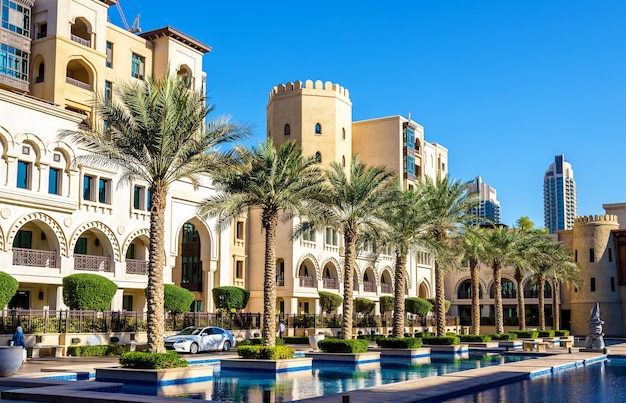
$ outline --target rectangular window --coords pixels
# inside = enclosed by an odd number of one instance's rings
[[[98,196],[98,200],[101,204],[102,203],[110,204],[110,195],[111,181],[107,179],[104,179],[100,178],[99,181]]]
[[[113,44],[110,42],[106,42],[106,67],[108,68],[112,68],[113,58]]]
[[[105,101],[107,105],[111,101],[112,97],[112,82],[108,81],[105,81]]]
[[[595,292],[596,290],[596,283],[595,278],[592,277],[590,280],[590,290],[591,292]]]
[[[43,24],[39,24],[38,28],[37,39],[39,39],[47,37],[47,23],[41,23]]]
[[[612,249],[610,248],[608,248],[608,261],[611,262],[613,261],[612,253]]]
[[[28,53],[5,44],[0,44],[0,74],[14,78],[19,80],[28,81]]]
[[[84,255],[87,254],[87,238],[81,237],[77,240],[74,253],[76,254],[80,254]]]
[[[135,259],[135,244],[133,244],[131,243],[128,248],[126,255],[126,258],[129,259]]]
[[[576,250],[575,249],[574,262],[578,262],[578,251]]]
[[[590,248],[589,255],[589,261],[591,262],[595,262],[595,252],[594,248]]]
[[[61,170],[56,168],[50,168],[49,171],[49,185],[48,190],[50,194],[54,194],[59,195],[61,192]]]
[[[146,204],[142,202],[145,192],[145,188],[144,188],[140,186],[134,186],[133,191],[133,208],[139,210],[144,210],[144,207]]]
[[[30,18],[30,8],[22,6],[19,2],[8,0],[2,0],[2,19],[1,24],[2,28],[29,38]]]
[[[141,79],[143,80],[144,79],[145,69],[145,58],[134,53],[132,55],[131,76],[135,78]]]
[[[23,161],[18,161],[17,184],[17,188],[27,189],[31,189],[31,163]]]
[[[611,290],[613,292],[615,292],[615,281],[614,277],[612,277],[610,278]]]
[[[202,302],[201,300],[197,300],[192,302],[190,309],[191,312],[202,312]]]
[[[306,229],[308,230],[303,230],[302,235],[303,242],[304,241],[315,242],[315,231],[311,229]]]
[[[238,261],[240,260],[236,261],[236,278],[239,279],[243,279],[243,261]]]
[[[336,246],[338,245],[337,233],[334,229],[330,228],[326,228],[326,238],[325,242],[329,245]]]
[[[239,240],[243,240],[244,238],[244,222],[242,221],[238,221],[236,224],[236,239]]]
[[[84,175],[83,182],[83,200],[86,200],[93,201],[93,197],[94,177],[88,175]]]
[[[124,295],[123,298],[123,310],[130,311],[134,310],[133,309],[133,296],[131,295]]]
[[[31,249],[32,247],[32,231],[29,231],[19,230],[16,235],[13,242],[13,247],[27,249]]]

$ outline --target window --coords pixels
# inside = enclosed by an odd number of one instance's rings
[[[133,52],[132,56],[131,75],[133,78],[144,79],[145,69],[145,58],[134,53]]]
[[[590,248],[589,255],[589,261],[591,262],[595,262],[595,252],[594,248]]]
[[[239,279],[243,279],[243,261],[237,260],[236,263],[236,272],[235,270],[236,278]]]
[[[610,278],[611,290],[613,292],[615,292],[615,278],[613,277]]]
[[[38,25],[38,28],[37,39],[39,39],[43,38],[47,36],[47,23],[42,23]]]
[[[126,259],[135,259],[136,254],[135,245],[136,244],[131,243],[128,248],[126,255]]]
[[[284,135],[286,136],[291,134],[290,131],[290,126],[289,124],[285,124],[284,129]]]
[[[202,302],[201,300],[197,300],[192,302],[190,309],[191,312],[202,312]]]
[[[108,81],[105,81],[105,103],[108,105],[112,98],[112,82]]]
[[[610,248],[608,248],[608,261],[611,262],[613,261],[612,254],[612,249]]]
[[[128,311],[132,311],[133,309],[133,296],[131,295],[124,295],[123,298],[123,310]]]
[[[13,242],[13,247],[27,249],[31,249],[32,247],[32,231],[29,231],[19,230],[16,235]]]
[[[592,277],[590,280],[590,290],[591,292],[595,292],[596,290],[596,279]]]
[[[150,204],[150,192],[145,187],[139,186],[134,186],[133,191],[133,208],[139,210],[149,210]]]
[[[242,221],[237,221],[236,226],[236,239],[239,240],[243,240],[244,238],[244,222]]]
[[[19,80],[28,81],[28,53],[5,44],[0,44],[0,74],[14,78]]]
[[[578,251],[576,250],[575,249],[574,262],[578,262]]]
[[[57,168],[49,168],[49,181],[48,192],[51,194],[61,195],[61,170]]]
[[[321,163],[322,161],[322,157],[320,152],[316,152],[315,157],[315,158],[317,162],[317,163]]]
[[[39,83],[44,81],[45,73],[45,64],[42,62],[41,62],[38,67],[38,74],[36,78],[36,83]]]
[[[86,200],[93,201],[93,194],[94,182],[95,178],[91,176],[87,175],[84,175],[83,182],[83,200]]]
[[[342,140],[345,140],[346,138],[346,132],[345,128],[342,128]]]
[[[17,185],[18,188],[27,189],[31,189],[31,176],[32,166],[30,162],[22,161],[18,161]]]
[[[77,240],[74,252],[76,254],[83,254],[81,255],[87,254],[87,238],[81,237]]]
[[[346,160],[345,156],[342,156],[342,167],[346,167]]]
[[[328,245],[337,246],[338,244],[337,232],[333,229],[331,228],[327,228],[326,231],[326,236],[325,243]]]
[[[312,229],[306,229],[302,231],[302,240],[305,241],[311,242],[315,242],[315,231]]]
[[[321,135],[322,133],[322,128],[320,123],[316,123],[315,126],[315,134],[317,135]]]
[[[2,21],[1,26],[5,29],[23,36],[29,38],[30,20],[30,9],[21,5],[19,2],[8,0],[2,0]]]
[[[106,67],[111,68],[112,68],[113,58],[113,44],[110,42],[106,42]]]
[[[98,200],[101,204],[102,203],[110,204],[111,200],[110,196],[111,182],[109,179],[105,179],[101,178],[99,180],[98,196]]]

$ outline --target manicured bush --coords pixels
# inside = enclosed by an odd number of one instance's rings
[[[555,330],[555,337],[559,337],[568,336],[570,335],[570,331],[568,330]]]
[[[118,288],[116,284],[107,278],[100,275],[89,273],[79,273],[66,276],[63,279],[63,301],[70,309],[103,311],[108,310],[115,295]]]
[[[449,311],[451,304],[449,300],[444,300],[444,308],[446,313]],[[433,306],[434,307],[435,305],[435,298],[429,298],[427,299]]]
[[[354,301],[354,309],[356,313],[366,314],[370,314],[374,309],[376,305],[374,301],[364,298],[356,298]]]
[[[364,339],[352,339],[348,340],[336,339],[325,339],[318,342],[318,346],[321,351],[329,353],[360,353],[367,352],[369,341]]]
[[[171,284],[164,284],[164,310],[167,312],[180,313],[189,312],[192,304],[195,298],[193,292],[179,286]]]
[[[394,348],[399,349],[420,348],[422,345],[422,339],[409,337],[407,338],[388,338],[380,339],[376,341],[380,348]]]
[[[501,334],[491,334],[490,336],[494,341],[498,340],[499,341],[511,341],[516,339],[517,335],[513,333],[505,333]]]
[[[387,312],[393,312],[394,308],[394,297],[390,296],[382,296],[379,298],[380,308],[380,312],[381,314],[385,314]]]
[[[129,351],[129,346],[120,345],[114,344],[108,345],[80,346],[67,346],[67,355],[75,357],[90,357],[101,356],[120,355],[124,353]]]
[[[237,342],[237,345],[256,345],[258,346],[263,345],[265,339],[261,338],[253,338],[251,339],[245,340],[242,342]],[[279,337],[275,338],[275,345],[278,346],[283,345],[284,343]],[[308,336],[307,339],[307,344],[308,342]]]
[[[446,336],[440,337],[434,336],[432,337],[422,337],[422,340],[423,344],[430,345],[456,345],[460,344],[460,340],[458,336]]]
[[[416,297],[405,298],[405,308],[407,312],[418,315],[424,317],[429,313],[432,307],[432,303],[424,299]]]
[[[459,335],[460,341],[465,342],[490,342],[493,338],[489,335]]]
[[[515,335],[516,333],[517,338],[532,338],[534,339],[539,337],[539,332],[535,330],[512,330],[508,332]]]
[[[416,332],[414,335],[414,337],[418,338],[429,337],[433,337],[437,335],[433,332]]]
[[[538,336],[541,337],[547,337],[545,338],[551,337],[555,337],[555,331],[553,330],[539,330],[538,332]]]
[[[357,339],[364,339],[370,341],[377,341],[381,339],[385,339],[388,337],[384,335],[375,334],[371,335],[372,334],[363,334],[357,336]]]
[[[318,293],[320,298],[319,301],[321,310],[327,314],[330,314],[340,306],[341,306],[343,302],[343,298],[339,295],[330,292],[320,291]]]
[[[247,305],[250,295],[250,291],[239,287],[231,286],[224,286],[213,288],[212,293],[214,302],[217,308],[225,312],[230,312],[234,310],[244,309]]]
[[[176,352],[170,351],[164,353],[132,352],[123,353],[120,357],[119,361],[122,366],[126,368],[143,369],[154,369],[177,368],[187,367],[188,365],[187,361],[181,358]]]
[[[302,336],[284,336],[283,339],[284,344],[309,344],[309,340],[308,337]]]
[[[249,346],[237,346],[237,352],[240,357],[247,359],[276,360],[293,358],[295,352],[292,348],[285,346],[274,346],[276,347],[262,346],[251,345]]]
[[[7,306],[17,291],[19,286],[19,282],[12,276],[6,273],[0,271],[0,310]]]

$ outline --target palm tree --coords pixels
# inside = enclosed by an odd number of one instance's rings
[[[214,174],[214,181],[219,192],[206,200],[200,211],[200,216],[217,216],[221,225],[226,226],[236,217],[244,214],[250,209],[259,209],[261,222],[265,237],[264,286],[264,305],[262,334],[265,346],[275,346],[276,313],[276,229],[279,221],[290,219],[297,215],[305,215],[313,219],[318,213],[313,199],[323,193],[323,177],[316,156],[302,156],[302,150],[293,142],[284,142],[277,150],[270,138],[266,143],[250,150],[240,146],[234,149],[236,164],[230,169],[223,170]]]
[[[526,226],[516,230],[519,237],[519,245],[517,249],[521,259],[517,259],[514,265],[515,270],[514,277],[518,291],[517,296],[519,330],[526,330],[526,321],[525,300],[523,282],[524,277],[527,271],[531,270],[533,266],[541,257],[541,253],[538,249],[538,245],[542,242],[539,236],[535,231],[528,230]],[[522,217],[518,222],[522,221],[525,217]]]
[[[479,271],[479,264],[485,253],[485,242],[484,240],[485,234],[482,228],[474,226],[465,226],[463,233],[459,236],[459,240],[462,256],[462,260],[467,261],[470,270],[471,294],[471,320],[472,334],[480,335],[480,294]]]
[[[559,263],[554,266],[550,274],[553,290],[554,330],[560,330],[560,285],[563,281],[567,284],[573,283],[576,286],[581,286],[583,281],[580,272],[580,268],[577,263],[571,260],[571,250],[562,247],[559,252],[563,254],[558,260]]]
[[[352,331],[353,301],[353,285],[357,238],[365,234],[374,235],[383,233],[387,229],[387,224],[383,218],[386,211],[393,207],[393,193],[397,191],[399,186],[393,174],[382,167],[376,166],[366,166],[357,155],[352,160],[348,172],[339,164],[333,161],[325,173],[328,187],[323,194],[326,210],[324,224],[336,229],[344,236],[344,293],[341,338],[346,339],[351,337]]]
[[[453,245],[450,241],[450,235],[457,233],[461,230],[461,225],[477,219],[470,211],[476,205],[477,193],[467,193],[472,182],[463,182],[456,180],[449,180],[447,176],[436,180],[428,178],[416,185],[421,194],[424,205],[425,219],[425,241],[433,254],[435,262],[435,300],[434,309],[436,318],[437,336],[445,336],[445,289],[444,280],[446,272],[453,266],[458,257]]]
[[[200,175],[222,167],[227,160],[225,155],[216,151],[218,145],[243,138],[249,135],[249,127],[229,123],[228,117],[206,121],[206,117],[215,107],[206,104],[205,95],[188,90],[188,81],[184,78],[174,78],[168,71],[163,78],[148,77],[145,81],[121,83],[112,102],[101,95],[94,100],[97,117],[106,123],[63,134],[70,139],[87,149],[92,153],[77,158],[77,162],[120,170],[121,180],[140,179],[147,183],[150,193],[150,232],[147,298],[147,326],[148,352],[165,353],[164,342],[165,322],[163,300],[163,273],[165,262],[164,237],[164,222],[167,196],[172,183],[182,178],[189,178],[195,186]]]

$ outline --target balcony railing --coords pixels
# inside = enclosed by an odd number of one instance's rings
[[[381,293],[392,293],[392,288],[391,284],[388,284],[384,283],[382,284],[381,285]]]
[[[75,254],[74,259],[74,269],[77,270],[92,271],[107,272],[111,272],[110,261],[109,257],[103,256],[84,255],[80,254]]]
[[[92,90],[92,86],[90,84],[82,82],[82,81],[69,77],[66,77],[66,83],[85,89],[90,91]]]
[[[375,283],[373,282],[364,282],[363,285],[363,291],[366,292],[375,292]]]
[[[70,36],[71,40],[82,45],[87,47],[91,47],[91,41],[78,36],[73,34],[70,34]]]
[[[284,286],[285,283],[284,278],[283,276],[276,276],[276,285],[279,286]]]
[[[299,277],[299,283],[300,287],[304,287],[313,288],[315,287],[314,282],[314,278],[312,277]]]
[[[39,250],[20,248],[13,248],[13,265],[37,267],[51,267],[56,268],[56,252],[54,251]]]
[[[148,272],[148,267],[149,263],[148,261],[131,259],[126,259],[126,272],[129,274],[135,274],[146,275]]]
[[[467,290],[459,290],[457,294],[457,299],[471,299],[471,291]],[[479,298],[482,299],[483,297],[482,291],[479,295]]]
[[[323,280],[323,284],[324,288],[331,289],[339,289],[338,280],[335,278],[324,278]]]

